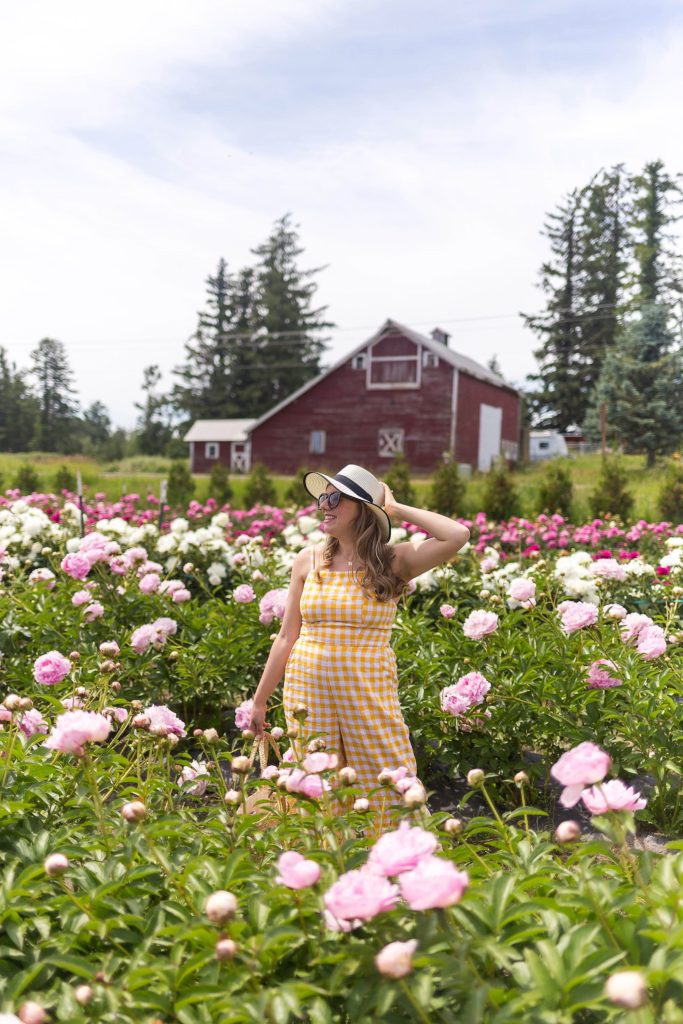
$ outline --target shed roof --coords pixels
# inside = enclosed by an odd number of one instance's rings
[[[468,357],[449,349],[446,345],[401,324],[389,318],[375,334],[358,345],[330,367],[308,382],[253,422],[251,429],[260,425],[346,363],[357,354],[373,344],[389,331],[396,331],[435,353],[446,362],[471,376],[517,394],[517,390],[509,384],[499,375]]]
[[[182,440],[189,442],[194,441],[199,442],[222,441],[227,442],[231,441],[242,442],[248,440],[248,435],[256,420],[252,419],[225,419],[199,420],[195,421]]]

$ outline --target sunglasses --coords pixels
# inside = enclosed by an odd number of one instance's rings
[[[338,506],[341,496],[341,492],[337,491],[333,491],[329,493],[324,492],[317,497],[317,505],[318,509],[321,509],[324,502],[327,501],[328,505],[328,509],[333,509]]]

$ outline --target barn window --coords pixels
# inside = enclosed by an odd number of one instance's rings
[[[217,459],[219,454],[219,446],[218,442],[205,442],[205,458],[210,459]]]
[[[315,430],[310,432],[309,447],[309,452],[312,453],[321,454],[325,452],[326,438],[326,432],[323,430]]]
[[[420,384],[421,358],[417,346],[411,345],[412,351],[408,354],[403,350],[394,354],[376,355],[373,347],[369,350],[366,386],[371,389],[391,389],[418,388]],[[386,351],[386,347],[379,350]]]
[[[550,445],[548,441],[540,441],[539,444],[539,449],[544,450],[545,450],[549,449]]]
[[[437,354],[427,349],[423,349],[422,364],[424,368],[437,368],[439,364],[439,358]]]
[[[381,428],[378,433],[378,453],[380,457],[392,457],[404,451],[404,430],[401,428]]]
[[[357,370],[364,370],[366,367],[366,353],[362,353],[358,354],[352,358],[352,369]]]

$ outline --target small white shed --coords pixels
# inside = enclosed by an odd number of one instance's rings
[[[529,457],[530,461],[537,461],[554,457],[566,457],[568,454],[568,448],[564,436],[558,432],[550,431],[530,431],[529,436]]]

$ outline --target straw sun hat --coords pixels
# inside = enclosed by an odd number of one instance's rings
[[[376,477],[368,471],[356,465],[349,464],[333,477],[317,472],[308,472],[303,479],[304,487],[316,500],[326,489],[330,483],[344,495],[367,505],[375,515],[382,530],[383,539],[388,542],[391,535],[391,522],[383,508],[384,494],[384,487]]]

